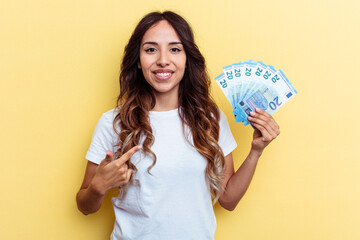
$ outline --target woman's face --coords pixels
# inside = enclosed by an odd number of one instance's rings
[[[179,84],[183,77],[185,69],[186,59],[186,54],[182,44],[177,34],[174,29],[166,20],[162,20],[152,26],[144,35],[141,43],[140,52],[140,59],[139,68],[141,68],[146,81],[154,88],[155,96],[163,96],[177,98],[178,94]]]

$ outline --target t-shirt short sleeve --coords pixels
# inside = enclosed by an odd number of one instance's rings
[[[219,139],[218,143],[219,145],[222,149],[224,156],[226,156],[232,152],[237,146],[237,144],[232,134],[226,117],[224,113],[220,110],[220,115],[219,128],[220,126],[219,135]]]
[[[114,141],[116,134],[113,128],[113,119],[114,119],[112,109],[102,115],[97,124],[92,137],[91,143],[85,158],[90,161],[94,163],[99,164],[106,156],[106,151],[112,151],[114,154]]]

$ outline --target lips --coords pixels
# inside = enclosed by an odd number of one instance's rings
[[[156,78],[159,80],[166,80],[170,79],[174,72],[175,71],[173,71],[169,69],[159,69],[152,72],[154,73]]]
[[[165,77],[171,75],[171,73],[156,73],[156,75],[163,77]]]

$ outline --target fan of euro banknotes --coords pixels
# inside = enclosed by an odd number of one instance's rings
[[[255,111],[255,108],[260,108],[272,115],[290,99],[297,94],[297,92],[281,70],[276,70],[273,66],[267,65],[259,61],[248,60],[243,62],[236,63],[223,67],[223,73],[215,78],[216,81],[232,106],[236,121],[237,122],[242,122],[245,126],[249,124],[248,117],[251,111]]]

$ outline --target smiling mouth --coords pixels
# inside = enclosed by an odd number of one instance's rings
[[[156,73],[156,75],[162,77],[166,77],[171,75],[171,73]]]
[[[175,72],[169,69],[162,69],[160,70],[156,70],[153,72],[157,80],[162,81],[166,81],[170,79],[174,73]]]

